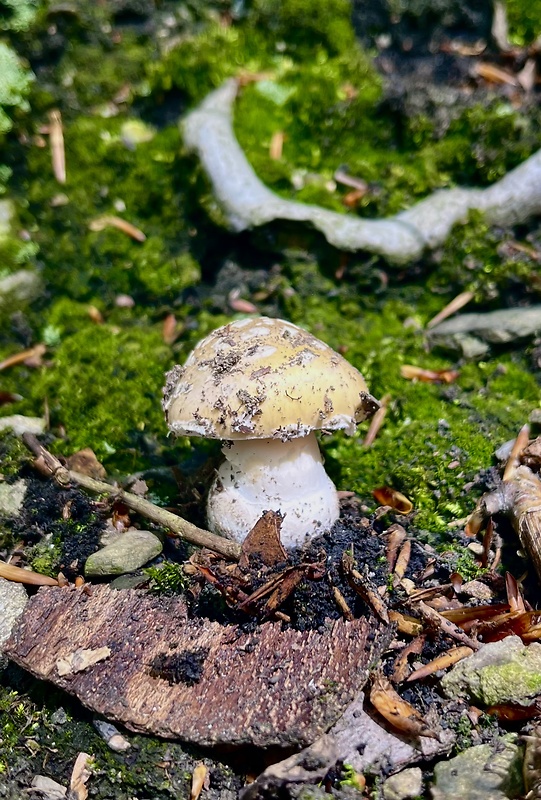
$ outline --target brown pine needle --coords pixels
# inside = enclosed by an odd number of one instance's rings
[[[138,242],[143,242],[147,239],[145,233],[131,223],[115,215],[104,215],[93,220],[92,219],[88,226],[91,231],[98,232],[103,230],[107,227],[113,227],[119,230]]]
[[[380,400],[380,407],[371,419],[370,425],[362,445],[365,448],[369,448],[373,443],[383,424],[391,398],[391,394],[387,394]]]
[[[440,670],[446,669],[474,653],[473,648],[466,646],[458,646],[449,650],[425,665],[414,671],[405,680],[409,682],[422,679],[431,675]]]
[[[530,429],[529,425],[525,424],[520,430],[514,443],[504,471],[502,480],[507,481],[512,478],[519,464],[519,458],[522,452],[529,443]]]
[[[390,622],[396,624],[398,631],[403,634],[413,636],[417,636],[421,634],[422,630],[422,623],[417,619],[411,616],[403,614],[394,610],[389,610],[389,616]]]
[[[31,585],[44,586],[58,586],[58,581],[51,577],[2,562],[0,562],[0,577],[10,581]]]
[[[415,605],[422,618],[428,623],[438,628],[444,633],[462,644],[471,648],[476,651],[481,647],[481,643],[476,641],[471,638],[460,628],[448,619],[422,601]]]
[[[474,297],[474,293],[470,291],[465,291],[458,295],[451,301],[427,323],[426,328],[429,329],[434,327],[461,309],[471,301]]]
[[[394,570],[394,575],[399,581],[403,578],[408,567],[411,555],[411,540],[406,540],[402,546],[399,553]]]
[[[56,109],[49,112],[49,136],[53,173],[57,182],[64,185],[66,181],[66,167],[63,129],[61,115],[60,111]]]
[[[394,689],[388,679],[380,674],[374,678],[370,694],[370,701],[381,716],[396,729],[411,736],[422,736],[437,739],[437,735],[427,724],[420,713],[409,703],[402,698]]]
[[[46,345],[40,344],[34,347],[12,355],[0,362],[0,371],[29,361],[35,363],[39,362],[46,351]]]

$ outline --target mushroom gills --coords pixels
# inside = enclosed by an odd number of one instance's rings
[[[336,488],[324,470],[323,461],[315,434],[313,431],[305,436],[284,441],[269,438],[241,440],[226,445],[223,449],[225,460],[219,469],[209,494],[207,510],[209,528],[216,533],[241,542],[265,511],[279,511],[284,517],[281,530],[282,545],[287,548],[302,546],[306,540],[330,529],[339,516],[339,506]]]

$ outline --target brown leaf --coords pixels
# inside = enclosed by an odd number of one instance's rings
[[[411,540],[406,540],[401,547],[394,570],[394,574],[398,580],[403,578],[408,567],[411,555]]]
[[[82,752],[77,756],[74,766],[70,781],[70,791],[69,796],[70,800],[87,800],[88,792],[86,785],[92,773],[89,767],[93,761],[93,757],[86,753]]]
[[[390,507],[399,513],[405,515],[410,513],[413,509],[413,505],[409,499],[399,491],[387,486],[382,486],[373,490],[373,496],[381,505]]]
[[[400,369],[401,376],[409,380],[417,380],[422,382],[437,383],[452,383],[458,378],[460,373],[455,370],[430,370],[411,365],[402,365]]]
[[[11,392],[5,391],[0,391],[0,406],[8,404],[22,400],[22,396]]]
[[[506,572],[505,579],[507,598],[510,610],[512,613],[517,612],[525,612],[525,607],[524,602],[517,581],[511,573]]]
[[[414,617],[403,614],[395,610],[389,610],[389,616],[390,622],[395,623],[399,632],[406,635],[417,636],[422,632],[422,623]]]
[[[390,682],[381,674],[377,674],[373,681],[370,693],[370,700],[375,709],[397,730],[410,736],[417,737],[424,736],[430,738],[438,739],[437,735],[426,723],[423,717],[411,704],[406,701],[395,691]]]
[[[59,581],[48,576],[8,564],[0,561],[0,576],[11,581],[30,585],[47,586],[57,586]]]
[[[287,554],[281,543],[280,534],[283,517],[280,512],[266,511],[250,531],[242,544],[242,549],[239,561],[239,568],[248,569],[256,561],[268,567],[274,567],[287,561]]]
[[[406,537],[406,531],[400,524],[393,524],[387,531],[387,538],[386,557],[389,570],[392,571],[395,565],[399,550]]]
[[[193,770],[190,795],[190,800],[198,800],[203,788],[209,788],[209,772],[207,767],[200,761]]]
[[[422,679],[440,670],[446,669],[474,653],[473,649],[466,646],[459,646],[450,649],[430,662],[411,673],[406,679],[409,682]]]
[[[426,635],[420,635],[414,639],[406,646],[402,650],[395,660],[393,666],[392,678],[393,683],[401,683],[407,678],[410,668],[408,661],[409,656],[414,654],[418,655],[422,652],[426,639]]]
[[[539,716],[541,712],[541,701],[538,697],[531,705],[526,706],[510,704],[500,704],[491,706],[486,709],[487,714],[495,716],[500,720],[513,722],[518,721],[523,721],[535,718]]]
[[[68,468],[73,471],[96,479],[101,480],[105,478],[107,474],[105,468],[98,460],[94,452],[91,448],[87,447],[75,453],[68,458],[66,463]]]

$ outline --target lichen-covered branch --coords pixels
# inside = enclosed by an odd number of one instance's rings
[[[481,210],[490,224],[515,224],[541,213],[541,149],[499,181],[485,189],[454,188],[435,192],[409,209],[392,217],[381,219],[367,219],[281,198],[267,187],[255,174],[235,136],[232,125],[233,105],[238,89],[237,80],[230,79],[206,97],[200,105],[185,118],[182,126],[185,146],[197,153],[212,184],[215,195],[233,230],[240,231],[280,219],[310,223],[321,232],[331,244],[341,249],[352,251],[364,250],[381,255],[392,263],[403,264],[419,258],[425,249],[437,247],[445,241],[454,224],[465,219],[470,210]]]

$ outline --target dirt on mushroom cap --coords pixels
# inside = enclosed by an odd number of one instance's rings
[[[343,430],[352,435],[357,423],[372,415],[379,405],[369,393],[365,382],[358,370],[328,346],[306,331],[284,320],[261,317],[235,321],[214,331],[196,346],[183,367],[176,366],[167,375],[163,403],[169,427],[176,435],[194,435],[223,439],[275,438],[285,440],[305,435],[314,430]]]

